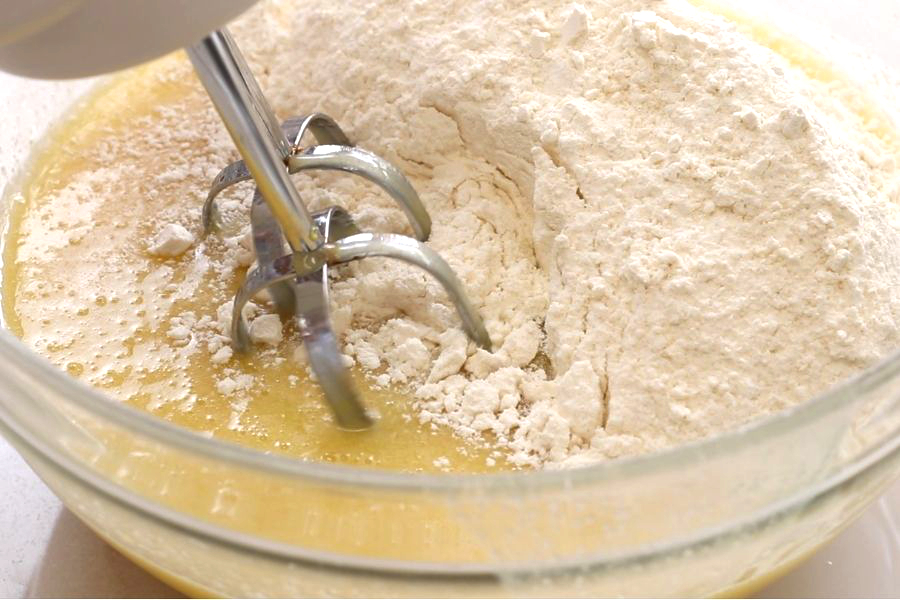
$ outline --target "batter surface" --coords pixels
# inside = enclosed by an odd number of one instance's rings
[[[743,27],[683,0],[627,0],[575,4],[535,1],[425,3],[412,13],[387,1],[354,7],[321,5],[299,12],[289,3],[266,3],[233,29],[281,116],[321,111],[333,116],[359,145],[388,158],[406,172],[433,216],[432,244],[457,271],[482,314],[497,348],[491,354],[468,345],[438,285],[405,266],[372,259],[338,270],[332,287],[333,314],[368,402],[383,418],[372,432],[351,435],[335,429],[308,372],[291,323],[280,328],[263,298],[252,309],[258,344],[250,357],[233,356],[226,337],[229,300],[252,258],[245,246],[250,187],[230,191],[220,204],[227,223],[222,235],[199,240],[199,211],[211,178],[237,155],[183,57],[172,57],[119,79],[100,92],[59,137],[68,141],[39,156],[20,198],[5,255],[4,308],[9,325],[29,344],[74,375],[116,397],[205,434],[304,458],[412,470],[488,470],[510,466],[573,465],[653,451],[732,428],[806,400],[884,357],[900,341],[900,228],[897,139],[892,120],[816,57],[758,28]],[[368,184],[347,176],[301,176],[295,182],[313,209],[340,203],[368,230],[405,232],[405,219],[393,203]]]
[[[473,472],[488,471],[503,456],[484,445],[466,443],[449,431],[418,423],[408,396],[395,389],[379,389],[357,372],[357,385],[366,390],[366,403],[380,415],[379,426],[363,434],[338,431],[318,388],[294,356],[298,348],[296,331],[288,326],[283,344],[258,346],[251,355],[216,361],[216,351],[229,345],[217,328],[209,329],[192,321],[181,333],[189,314],[217,318],[217,308],[227,307],[247,264],[235,262],[233,248],[213,236],[178,258],[159,256],[152,243],[159,223],[181,220],[196,233],[199,222],[192,222],[214,166],[232,158],[227,139],[219,133],[194,82],[177,81],[183,66],[179,57],[119,78],[94,96],[79,113],[56,134],[68,144],[41,154],[16,201],[5,258],[4,315],[12,330],[69,373],[123,401],[193,430],[257,448],[307,459],[412,471],[441,471],[451,467]],[[181,139],[175,121],[192,112],[204,116],[208,130],[222,146],[213,149],[193,133]],[[173,167],[173,147],[177,154],[194,155],[182,168]]]

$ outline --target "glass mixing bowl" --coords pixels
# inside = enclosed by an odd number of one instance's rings
[[[846,526],[900,474],[900,354],[808,403],[719,437],[659,454],[571,470],[474,476],[402,474],[302,462],[256,452],[194,434],[114,402],[51,366],[6,332],[0,332],[0,429],[69,508],[109,542],[171,584],[190,593],[247,596],[649,596],[742,594],[804,558]],[[47,127],[94,82],[40,83],[4,78],[0,84],[0,104],[7,118],[0,134],[0,177],[14,189],[16,172]],[[867,2],[864,17],[858,3],[800,0],[782,4],[789,15],[775,21],[790,29],[817,23],[843,36],[842,42],[811,35],[807,38],[834,45],[851,41],[891,61],[900,56],[893,32],[900,20],[895,2]],[[0,222],[16,196],[5,193]]]

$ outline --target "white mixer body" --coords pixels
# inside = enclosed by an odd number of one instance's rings
[[[254,0],[0,0],[0,69],[23,76],[48,79],[64,79],[90,76],[122,69],[154,58],[197,42],[211,31],[233,19],[253,4]]]

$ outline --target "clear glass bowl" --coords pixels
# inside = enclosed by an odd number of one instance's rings
[[[659,454],[571,470],[472,476],[409,475],[293,461],[204,438],[112,401],[49,365],[7,332],[0,332],[0,429],[69,508],[116,547],[179,589],[198,594],[253,596],[699,596],[746,593],[814,551],[860,514],[900,473],[900,354],[804,405],[716,438]],[[4,78],[0,84],[0,106],[10,118],[0,133],[0,177],[10,183],[37,138],[93,82],[43,83]],[[847,40],[894,61],[900,54],[892,32],[900,21],[894,2],[868,2],[863,17],[857,2],[787,2],[788,29],[817,22]],[[0,216],[2,222],[13,197],[6,193]]]

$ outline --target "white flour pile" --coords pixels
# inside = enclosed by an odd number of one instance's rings
[[[237,36],[263,76],[264,89],[282,116],[320,110],[333,116],[358,144],[391,160],[408,174],[435,221],[430,244],[454,267],[486,322],[497,349],[492,355],[467,342],[440,286],[418,271],[392,261],[367,260],[342,269],[332,285],[333,312],[348,354],[383,385],[410,386],[420,418],[476,440],[487,431],[511,450],[518,465],[569,465],[655,450],[710,435],[803,401],[886,356],[898,343],[900,263],[895,150],[861,127],[861,120],[821,85],[737,31],[736,27],[681,0],[598,0],[575,5],[546,0],[316,3],[267,8],[268,18],[244,22]],[[347,208],[364,230],[406,232],[402,212],[372,186],[349,175],[297,179],[305,198],[318,208],[336,202]],[[257,327],[261,341],[278,344],[280,333],[270,319]],[[216,347],[219,362],[228,362],[231,353]]]

